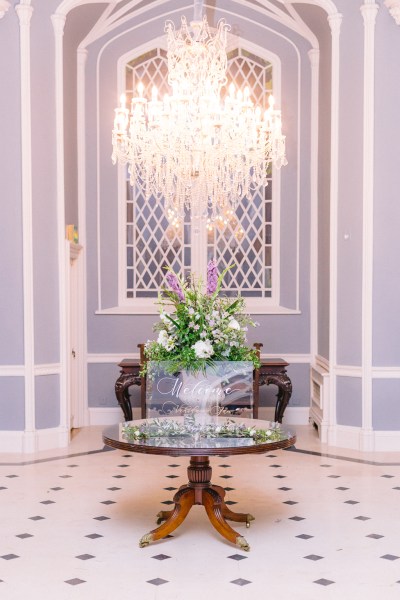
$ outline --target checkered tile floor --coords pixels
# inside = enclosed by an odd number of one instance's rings
[[[100,429],[91,433],[91,449],[73,453],[57,451],[57,455],[0,457],[0,598],[6,600],[62,600],[79,599],[108,600],[112,597],[168,600],[189,598],[197,600],[211,593],[220,599],[273,598],[277,600],[352,599],[400,599],[400,455],[392,455],[386,461],[377,456],[370,460],[332,453],[323,455],[309,448],[310,429],[299,428],[296,449],[264,454],[212,459],[213,482],[226,488],[228,503],[241,512],[250,511],[256,519],[248,530],[242,523],[233,525],[250,543],[251,551],[247,554],[226,541],[211,527],[203,507],[195,505],[183,524],[168,538],[141,549],[137,544],[140,537],[155,527],[155,513],[170,505],[175,490],[185,482],[188,459],[128,454],[117,450],[103,450]],[[83,440],[89,433],[89,428],[76,434]]]

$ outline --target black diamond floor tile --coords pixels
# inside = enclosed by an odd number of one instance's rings
[[[334,581],[323,578],[322,578],[315,581],[313,582],[315,583],[323,586],[327,586],[332,584],[335,583]]]
[[[227,487],[222,488],[226,491],[234,491],[235,489],[236,488],[228,487]]]
[[[342,486],[340,486],[334,489],[336,489],[342,491],[344,491],[350,489],[350,488]]]
[[[104,504],[105,505],[110,505],[116,503],[115,501],[108,500],[106,501],[101,501],[100,503]]]
[[[169,465],[168,466],[168,467],[175,468],[179,467],[181,465],[177,464],[171,464]]]
[[[251,583],[251,581],[242,578],[238,578],[238,579],[231,581],[231,583],[236,585],[243,586],[244,586]]]
[[[276,475],[273,477],[281,479],[283,478],[286,478],[286,476],[282,475]]]
[[[317,561],[323,559],[324,557],[318,555],[312,554],[311,554],[304,557],[303,558],[314,561]]]
[[[220,477],[226,479],[231,478],[234,476],[228,475],[221,475]]]
[[[36,521],[45,519],[45,517],[39,516],[35,516],[31,517],[28,519],[32,520]]]
[[[380,557],[380,558],[392,561],[399,559],[400,557],[395,555],[390,554],[386,554]]]
[[[321,464],[320,467],[328,468],[333,466],[329,464],[328,464]]]
[[[19,556],[15,554],[10,553],[10,554],[5,555],[1,556],[0,557],[1,558],[5,560],[12,560],[18,558],[19,558]]]
[[[380,539],[384,537],[383,535],[377,534],[370,534],[365,537],[368,537],[374,539]]]
[[[244,560],[245,559],[249,557],[238,554],[234,554],[229,556],[226,558],[232,559],[238,561]]]
[[[13,474],[9,474],[11,475],[6,475],[7,478],[16,478],[20,476]]]
[[[344,503],[352,505],[358,504],[360,502],[352,500],[347,500],[349,501],[345,501]]]
[[[78,467],[80,465],[74,464],[70,464],[72,465],[67,465],[67,467],[72,468]]]
[[[224,502],[226,503],[224,504],[229,505],[233,505],[238,503],[235,501],[228,500]]]
[[[122,465],[117,465],[118,467],[123,468],[129,467],[131,465],[125,464],[120,464]]]
[[[170,556],[163,554],[159,554],[151,557],[154,559],[162,561],[171,558]]]
[[[279,489],[280,490],[285,491],[289,491],[293,488],[285,487],[281,487],[277,489]]]
[[[395,477],[393,475],[385,474],[380,477],[387,478],[391,478]]]
[[[163,504],[170,505],[175,503],[171,500],[167,500],[165,501],[160,502]]]
[[[169,491],[173,491],[178,489],[179,488],[168,486],[170,487],[163,488],[164,490]]]
[[[104,516],[98,516],[100,517],[95,517],[94,520],[102,521],[110,519],[110,517]]]
[[[355,520],[359,520],[363,521],[370,520],[370,517],[362,516],[359,516],[355,517]]]
[[[78,585],[86,582],[84,580],[77,578],[72,578],[74,579],[67,580],[64,582],[70,585]]]
[[[289,501],[285,501],[282,503],[289,505],[294,505],[299,503],[295,501],[287,500]]]
[[[176,475],[170,474],[172,475],[168,475],[165,477],[170,478],[176,478],[180,476]]]
[[[224,468],[229,468],[232,466],[227,464],[221,464],[223,465],[218,465],[219,467]]]
[[[120,487],[112,486],[114,487],[107,488],[107,490],[112,491],[122,490],[121,489]]]
[[[400,490],[400,487],[396,486],[398,487],[393,487],[392,489],[396,490]]]
[[[305,518],[298,516],[292,516],[294,517],[289,517],[290,520],[298,521],[305,520]]]
[[[306,540],[313,538],[314,536],[306,534],[302,534],[295,536],[295,537]]]
[[[49,488],[54,491],[59,491],[65,489],[61,487],[52,487],[54,488]]]
[[[339,478],[342,476],[338,475],[328,475],[329,478]]]
[[[82,560],[88,560],[96,557],[90,554],[83,554],[75,557],[76,558]]]
[[[72,478],[72,476],[70,475],[61,475],[58,477],[63,478]]]
[[[158,586],[163,584],[168,583],[168,581],[161,578],[154,578],[156,579],[148,580],[147,583]]]
[[[114,475],[113,478],[124,478],[127,476],[121,475]]]
[[[84,537],[86,537],[91,539],[95,539],[103,537],[103,535],[95,533],[91,534],[89,534]]]
[[[56,502],[55,501],[47,500],[43,501],[42,501],[39,503],[46,505],[52,504]]]
[[[0,490],[5,490],[9,488],[3,486],[2,486],[1,485]]]
[[[26,533],[20,534],[19,534],[15,536],[21,539],[26,539],[31,537],[35,537],[31,534]]]

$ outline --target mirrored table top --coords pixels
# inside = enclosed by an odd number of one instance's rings
[[[228,419],[224,417],[214,418],[212,424],[201,428],[202,433],[185,432],[183,417],[171,417],[164,419],[145,419],[132,421],[109,427],[103,431],[103,440],[106,445],[132,452],[155,454],[162,454],[172,456],[204,456],[213,455],[226,456],[235,454],[260,453],[291,447],[296,441],[295,433],[279,424],[257,419],[246,419],[240,418]],[[233,436],[237,433],[240,437]]]

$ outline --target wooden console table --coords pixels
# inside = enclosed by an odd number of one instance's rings
[[[289,363],[279,358],[272,359],[261,359],[261,368],[254,370],[253,397],[254,401],[253,414],[254,418],[258,418],[259,402],[259,388],[264,385],[275,384],[278,388],[277,399],[274,420],[281,423],[292,393],[292,384],[286,370]],[[139,343],[140,355],[140,359],[124,359],[118,365],[121,369],[120,374],[115,384],[115,392],[117,400],[123,412],[125,421],[132,421],[132,408],[130,399],[129,388],[133,385],[139,386],[141,390],[141,418],[146,418],[146,378],[140,376],[141,366],[145,360],[144,353],[144,345]],[[253,344],[259,353],[263,345],[260,343]]]

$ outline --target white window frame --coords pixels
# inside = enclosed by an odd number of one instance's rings
[[[126,297],[127,256],[126,245],[126,171],[124,166],[118,165],[118,307],[102,310],[101,313],[122,314],[158,314],[158,308],[154,298],[135,298],[131,299]],[[279,169],[273,168],[272,173],[273,190],[272,195],[272,269],[273,277],[272,294],[270,298],[246,298],[246,308],[249,313],[256,314],[292,313],[297,311],[280,306],[280,217],[281,175]],[[235,39],[230,49],[239,48],[257,56],[267,61],[272,65],[273,79],[273,93],[278,106],[280,106],[281,88],[281,63],[278,56],[257,45],[247,41]],[[167,50],[164,35],[144,44],[123,55],[119,58],[117,67],[118,95],[125,92],[126,72],[126,64],[138,57],[158,47]],[[205,260],[203,253],[206,246],[206,228],[204,223],[199,225],[198,231],[192,230],[192,271],[204,277],[205,273],[199,273],[204,267]]]

